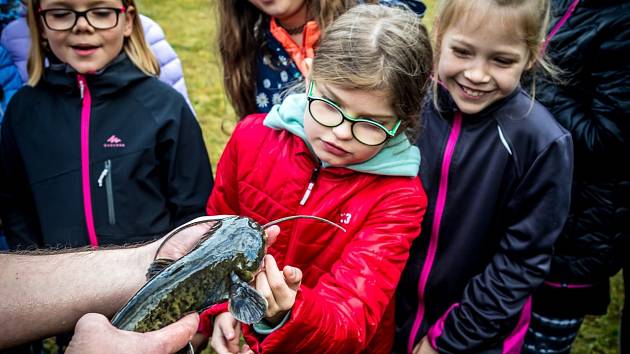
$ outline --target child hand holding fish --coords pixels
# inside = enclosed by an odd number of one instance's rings
[[[201,315],[200,333],[212,336],[211,344],[217,353],[256,352],[354,353],[365,351],[386,352],[391,348],[393,337],[393,295],[413,240],[418,236],[428,199],[417,176],[421,152],[412,144],[419,122],[420,111],[431,67],[431,50],[427,34],[418,17],[410,11],[373,5],[359,5],[338,18],[328,27],[313,61],[307,80],[307,94],[290,95],[267,114],[254,114],[240,121],[225,149],[218,165],[215,188],[207,204],[208,215],[243,215],[262,223],[292,215],[304,214],[317,216],[339,223],[346,231],[309,220],[294,220],[283,225],[275,243],[269,247],[263,271],[259,272],[253,284],[267,302],[264,320],[252,325],[238,323],[225,304],[215,305]],[[247,344],[239,349],[240,330]]]

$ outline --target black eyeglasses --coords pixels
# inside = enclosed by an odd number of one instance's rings
[[[325,98],[313,96],[314,80],[311,80],[307,96],[309,112],[312,118],[320,124],[326,127],[333,128],[342,124],[345,119],[351,122],[351,131],[354,138],[362,144],[370,146],[377,146],[382,144],[389,138],[394,137],[402,121],[398,119],[391,131],[381,124],[368,118],[355,118],[348,115],[337,105],[333,102]]]
[[[63,9],[59,8],[53,9],[39,9],[38,13],[43,19],[43,21],[47,28],[54,31],[66,31],[72,29],[76,24],[80,16],[85,18],[89,25],[95,29],[104,30],[113,28],[118,25],[119,15],[127,10],[124,6],[120,8],[102,7],[91,8],[85,11],[77,11],[69,9]]]

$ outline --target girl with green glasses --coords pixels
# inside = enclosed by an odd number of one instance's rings
[[[308,92],[289,96],[267,114],[250,115],[241,120],[226,147],[218,165],[215,188],[207,205],[208,214],[235,214],[249,216],[260,222],[297,214],[308,214],[326,218],[344,227],[345,232],[329,225],[305,220],[284,224],[276,242],[269,246],[264,269],[257,275],[254,286],[269,302],[265,319],[251,326],[238,323],[227,310],[227,305],[214,306],[202,314],[201,332],[212,337],[211,344],[216,352],[238,352],[241,329],[248,347],[255,352],[351,353],[364,351],[389,352],[393,341],[393,295],[413,240],[417,237],[427,203],[425,192],[417,176],[420,162],[420,152],[411,142],[418,123],[422,98],[431,68],[431,49],[427,34],[418,17],[412,11],[373,5],[359,5],[335,20],[326,31],[307,77]]]

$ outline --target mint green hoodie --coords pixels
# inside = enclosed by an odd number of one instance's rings
[[[379,175],[415,177],[418,173],[421,159],[419,149],[415,146],[411,144],[405,134],[398,134],[395,138],[389,139],[379,153],[370,159],[361,163],[349,165],[344,167],[355,171]],[[307,145],[312,152],[313,150],[306,138],[303,119],[307,104],[306,94],[295,94],[286,97],[280,105],[273,106],[264,121],[264,125],[270,128],[279,130],[281,129],[286,130],[300,137]],[[327,167],[323,162],[321,167]]]

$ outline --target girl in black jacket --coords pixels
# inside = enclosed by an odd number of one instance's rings
[[[549,276],[534,297],[533,306],[534,313],[525,346],[525,352],[568,353],[586,314],[605,315],[610,299],[608,278],[618,272],[624,259],[628,258],[630,231],[630,171],[628,164],[630,153],[630,26],[630,0],[555,0],[547,50],[552,61],[564,71],[561,84],[542,77],[537,82],[538,98],[554,115],[557,121],[571,132],[575,146],[575,165],[571,204],[568,220],[557,242]],[[630,333],[622,333],[621,338],[630,339]],[[630,285],[626,283],[626,301]]]
[[[396,300],[396,353],[519,353],[529,321],[531,294],[542,282],[548,271],[553,245],[568,214],[572,167],[572,147],[570,134],[557,123],[548,111],[520,89],[519,83],[523,73],[544,62],[540,54],[540,46],[546,30],[549,7],[547,0],[443,0],[437,16],[435,76],[442,86],[435,85],[433,102],[427,102],[422,114],[423,131],[417,143],[424,156],[419,174],[430,198],[420,237],[414,243],[399,285]]]
[[[29,23],[33,46],[29,62],[29,84],[16,93],[8,108],[2,128],[0,151],[0,209],[9,245],[14,248],[123,244],[156,238],[178,225],[203,213],[213,182],[209,161],[198,123],[181,95],[157,79],[159,66],[146,44],[134,0],[104,0],[95,5],[87,0],[65,1],[36,0],[29,3]],[[45,68],[45,59],[51,64]]]

